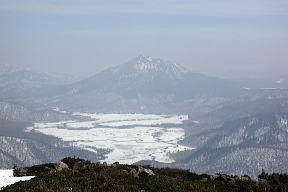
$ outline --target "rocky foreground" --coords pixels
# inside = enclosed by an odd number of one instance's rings
[[[288,174],[271,174],[263,173],[259,175],[257,180],[246,176],[233,176],[221,174],[216,174],[212,175],[202,174],[201,175],[192,173],[187,170],[183,170],[170,168],[155,168],[147,166],[132,165],[120,164],[116,162],[112,164],[102,163],[94,163],[82,159],[66,158],[59,162],[22,168],[14,168],[13,175],[18,177],[29,176],[37,176],[28,181],[21,181],[1,189],[1,191],[78,191],[139,191],[143,192],[156,191],[208,191],[242,191],[273,191],[288,191]]]

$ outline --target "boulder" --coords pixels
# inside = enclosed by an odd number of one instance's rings
[[[139,177],[138,174],[139,174],[137,170],[134,168],[133,168],[129,171],[129,175],[130,174],[134,177]]]
[[[13,171],[13,176],[14,176],[18,177],[27,176],[27,173],[28,169],[26,168],[15,168]]]
[[[210,175],[210,180],[214,180],[220,177],[220,175],[218,174],[213,174],[215,175]]]
[[[60,161],[61,162],[59,162],[54,165],[55,169],[55,170],[60,171],[64,169],[68,169],[68,165],[67,164]]]
[[[138,175],[140,177],[151,177],[155,175],[152,170],[141,167],[138,171],[139,172]]]
[[[150,177],[155,175],[152,170],[144,168],[140,166],[137,166],[137,167],[130,169],[129,173],[132,175],[134,176],[132,177]]]

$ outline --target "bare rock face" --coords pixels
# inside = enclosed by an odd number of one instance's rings
[[[61,162],[56,163],[54,166],[57,171],[60,171],[64,169],[68,169],[68,165],[60,161]]]
[[[27,176],[27,173],[28,169],[26,168],[15,168],[13,171],[13,176],[14,176],[18,177]]]

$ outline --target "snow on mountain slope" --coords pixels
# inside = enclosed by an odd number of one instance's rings
[[[140,55],[140,56],[125,64],[131,66],[139,72],[158,72],[165,73],[168,75],[180,78],[183,74],[188,72],[189,71],[182,66],[176,63],[174,63],[170,61],[166,61],[161,59],[155,58],[153,58],[149,56]]]
[[[31,122],[50,122],[63,120],[67,120],[71,119],[71,115],[70,117],[69,114],[62,113],[52,110],[33,111],[26,108],[20,105],[16,105],[9,103],[0,101],[0,121],[2,120],[10,121]],[[0,129],[1,127],[2,123],[0,122]]]
[[[153,94],[162,93],[177,94],[178,90],[182,93],[191,89],[199,92],[197,94],[211,89],[211,87],[216,86],[216,87],[212,89],[234,85],[236,85],[228,81],[193,73],[178,64],[173,62],[141,55],[121,65],[116,66],[103,71],[89,78],[72,85],[70,88],[78,91],[78,93],[82,91],[90,91],[95,90],[103,92],[112,92],[123,93],[123,89],[130,95],[132,91],[141,94],[147,93]]]
[[[61,108],[72,111],[109,112],[107,113],[120,112],[126,112],[153,113],[158,112],[167,114],[172,109],[178,109],[178,111],[189,108],[189,104],[197,98],[205,98],[214,100],[218,100],[224,97],[228,99],[229,96],[237,96],[242,89],[235,83],[228,80],[212,77],[200,74],[193,73],[178,64],[173,62],[141,55],[125,63],[109,68],[90,77],[72,84],[63,87],[58,95],[44,102],[52,106],[58,106]]]
[[[218,101],[222,98],[226,99],[230,96],[236,96],[242,89],[238,85],[231,81],[199,74],[193,73],[177,63],[156,58],[141,55],[123,64],[109,68],[90,77],[70,84],[55,85],[59,81],[54,76],[36,73],[29,71],[17,71],[0,76],[0,100],[8,102],[21,104],[37,109],[42,109],[54,107],[59,107],[69,111],[75,111],[106,112],[110,113],[117,112],[164,113],[166,114],[173,109],[172,114],[185,112],[193,106],[198,103],[197,98],[204,98],[207,100]]]
[[[113,67],[103,71],[85,80],[81,81],[73,87],[82,91],[87,91],[96,90],[104,92],[119,92],[123,89],[127,91],[134,90],[138,92],[142,92],[152,90],[159,92],[161,89],[163,92],[163,87],[167,88],[172,87],[181,79],[185,78],[184,76],[188,71],[183,67],[177,64],[172,62],[159,59],[155,59],[151,57],[141,55],[123,64]]]
[[[47,136],[34,133],[30,133],[30,135],[35,135],[38,139],[20,138],[18,137],[0,136],[0,168],[11,168],[15,165],[20,166],[18,167],[29,166],[50,162],[58,161],[64,158],[69,156],[71,157],[75,156],[91,160],[96,161],[103,158],[107,151],[101,149],[97,150],[97,154],[78,148],[74,146],[70,146],[68,143],[59,141],[54,138],[47,138]],[[28,133],[23,133],[21,134],[27,137]]]
[[[179,164],[178,166],[189,168],[194,172],[211,173],[220,172],[230,174],[247,174],[252,176],[256,176],[261,173],[261,170],[264,169],[269,172],[288,172],[288,165],[286,160],[288,156],[288,113],[264,113],[249,117],[231,121],[226,123],[218,130],[216,134],[209,139],[203,146],[199,148],[189,155],[182,159],[183,164]]]

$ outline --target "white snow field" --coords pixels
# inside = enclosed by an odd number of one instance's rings
[[[13,169],[7,169],[3,170],[0,170],[0,189],[2,188],[20,181],[23,181],[32,179],[34,176],[17,177],[14,177],[13,174]]]
[[[184,138],[184,129],[179,127],[184,121],[189,119],[187,115],[172,115],[138,114],[100,114],[74,113],[74,115],[90,117],[91,121],[67,121],[51,123],[36,123],[31,127],[27,128],[26,132],[35,131],[54,136],[69,142],[74,146],[80,147],[97,153],[97,148],[112,150],[103,161],[110,163],[117,161],[121,163],[133,163],[142,160],[155,160],[161,162],[169,163],[174,161],[169,154],[179,151],[189,150],[194,149],[178,144],[178,141]],[[170,125],[167,127],[164,125]]]

